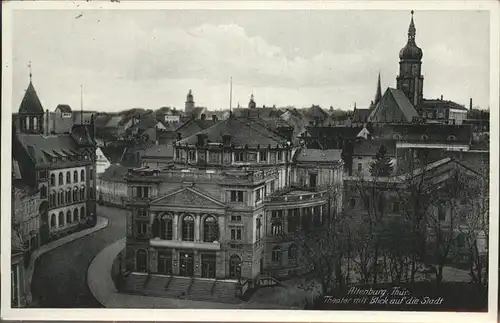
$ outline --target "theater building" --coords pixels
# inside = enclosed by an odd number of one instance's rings
[[[230,117],[208,128],[174,143],[174,165],[164,169],[141,168],[129,170],[127,178],[128,190],[128,204],[126,252],[127,268],[129,272],[190,277],[195,279],[237,281],[250,285],[263,275],[282,277],[300,273],[300,265],[297,261],[298,248],[294,243],[294,234],[303,228],[315,225],[319,226],[330,213],[341,209],[342,162],[340,154],[294,146],[290,138],[274,131],[260,120]]]

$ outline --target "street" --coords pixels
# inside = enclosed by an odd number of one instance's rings
[[[93,259],[103,248],[125,236],[126,215],[123,209],[98,206],[98,215],[108,218],[109,222],[108,227],[104,229],[64,245],[42,255],[36,262],[31,286],[33,297],[37,302],[37,307],[48,308],[94,308],[102,306],[94,299],[87,286],[86,279],[88,267]]]

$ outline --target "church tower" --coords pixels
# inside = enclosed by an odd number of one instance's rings
[[[193,110],[195,106],[195,103],[193,99],[192,91],[190,90],[189,90],[185,104],[185,113],[190,114]]]
[[[256,108],[256,102],[254,100],[254,95],[252,92],[250,100],[248,104],[248,108],[252,109]]]
[[[423,97],[423,82],[424,78],[421,74],[421,70],[423,53],[421,49],[416,44],[415,40],[416,30],[413,18],[414,11],[412,9],[411,14],[411,21],[409,27],[407,44],[401,50],[399,54],[400,60],[400,69],[399,74],[397,77],[397,89],[402,90],[412,104],[413,104],[417,109],[421,102]]]
[[[29,73],[30,80],[29,84],[21,103],[18,111],[18,115],[20,126],[20,132],[23,133],[44,134],[44,111],[42,105],[36,92],[32,82],[31,62],[29,66],[30,70],[30,75]]]

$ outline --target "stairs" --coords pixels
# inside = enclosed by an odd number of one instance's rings
[[[215,287],[213,288],[212,301],[225,303],[232,304],[238,304],[242,302],[236,295],[236,288],[237,284],[235,282],[217,281],[215,283]]]
[[[125,283],[122,292],[139,295],[170,298],[185,299],[196,301],[216,302],[230,304],[238,304],[244,302],[236,296],[237,286],[237,282],[203,279],[195,279],[188,277],[168,276],[144,275],[130,274]]]
[[[122,291],[126,293],[139,294],[141,294],[142,291],[145,283],[148,277],[147,275],[140,275],[134,274],[132,273],[126,277],[126,280],[123,286]]]

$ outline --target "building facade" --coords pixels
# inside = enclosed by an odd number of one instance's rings
[[[96,147],[94,139],[95,130],[92,122],[88,125],[72,125],[71,133],[57,134],[49,134],[48,118],[44,118],[44,114],[41,105],[31,103],[40,102],[31,82],[20,107],[20,116],[26,120],[37,118],[41,120],[46,120],[46,124],[35,129],[23,127],[19,130],[13,125],[13,138],[12,149],[13,157],[19,161],[19,171],[27,185],[39,191],[40,203],[37,211],[40,218],[40,244],[44,244],[61,236],[90,225],[94,225],[96,220],[96,194],[95,190],[96,182]]]
[[[237,279],[253,283],[258,276],[268,272],[276,276],[287,276],[300,270],[297,260],[297,246],[293,245],[293,235],[303,226],[319,225],[328,214],[332,187],[342,179],[342,164],[340,160],[330,161],[320,166],[313,162],[308,173],[307,160],[302,164],[297,160],[299,147],[294,147],[287,139],[260,124],[249,119],[231,117],[193,135],[174,143],[174,166],[170,169],[159,170],[145,168],[130,170],[127,178],[128,192],[127,236],[126,253],[127,267],[129,271],[213,279]]]

